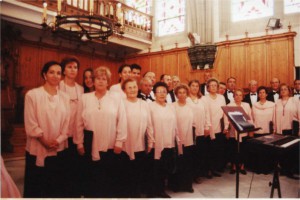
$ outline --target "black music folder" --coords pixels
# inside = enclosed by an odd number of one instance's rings
[[[255,126],[247,120],[250,120],[250,117],[247,115],[242,107],[234,106],[222,106],[222,108],[225,114],[228,118],[231,123],[239,133],[256,131],[260,129],[261,128],[255,128]]]

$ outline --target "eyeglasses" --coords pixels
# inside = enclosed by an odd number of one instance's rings
[[[168,92],[164,90],[160,90],[155,92],[158,94],[166,94]]]

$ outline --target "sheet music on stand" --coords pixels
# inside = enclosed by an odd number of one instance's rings
[[[247,131],[247,130],[251,131],[255,128],[253,124],[249,123],[246,118],[245,118],[243,113],[239,111],[231,111],[233,112],[228,112],[228,115],[231,119],[236,125],[238,129],[240,132],[243,131]]]

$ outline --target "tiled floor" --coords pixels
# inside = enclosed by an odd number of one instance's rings
[[[228,170],[222,174],[222,177],[218,177],[211,179],[203,178],[200,184],[193,184],[194,193],[189,193],[181,192],[175,193],[171,191],[166,192],[173,198],[235,198],[236,188],[236,175],[230,175]],[[239,198],[247,198],[249,193],[249,198],[270,198],[271,187],[269,186],[269,182],[272,181],[273,176],[272,174],[266,175],[262,175],[254,174],[248,171],[247,175],[240,175],[240,183]],[[5,160],[5,164],[8,171],[17,185],[21,193],[23,193],[24,171],[25,162],[23,157],[19,157],[21,158],[7,159]],[[280,176],[280,182],[282,197],[285,198],[300,198],[300,184],[299,180],[290,179],[284,176]],[[278,196],[277,190],[275,190],[274,197],[277,198]],[[252,186],[250,191],[251,179],[252,181]]]

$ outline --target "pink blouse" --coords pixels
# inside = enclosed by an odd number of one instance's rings
[[[112,92],[115,92],[121,95],[122,98],[126,99],[126,95],[123,90],[122,91],[121,84],[119,83],[114,85],[113,84],[110,88],[111,93]]]
[[[77,144],[77,148],[82,148],[83,146],[84,133],[83,132],[84,129],[88,130],[93,131],[92,152],[92,159],[95,161],[100,160],[99,152],[101,151],[105,152],[109,149],[113,149],[115,146],[123,149],[123,144],[127,138],[127,124],[126,113],[123,100],[119,95],[111,92],[107,91],[105,95],[100,99],[97,98],[94,92],[87,93],[83,94],[78,104],[78,108],[76,129],[76,133],[73,138],[75,144]]]
[[[43,86],[30,90],[25,96],[25,100],[24,119],[25,129],[27,136],[26,150],[32,155],[36,155],[36,166],[44,166],[44,161],[47,156],[53,156],[57,155],[57,152],[66,149],[68,144],[66,140],[68,136],[68,132],[70,115],[70,100],[67,94],[59,90],[57,91],[57,95],[52,96],[48,94],[45,90]],[[48,140],[55,139],[59,144],[59,148],[55,151],[51,151],[46,149],[37,139],[37,138],[42,136]]]
[[[275,106],[275,120],[274,129],[276,132],[277,133],[282,134],[282,131],[292,129],[292,121],[294,120],[299,121],[300,115],[300,101],[298,100],[296,100],[292,97],[291,96],[285,104],[284,102],[283,104],[282,99],[278,99]]]
[[[205,103],[202,98],[195,101],[193,101],[189,96],[187,99],[187,102],[191,107],[194,114],[194,120],[195,134],[197,136],[203,136],[204,134],[204,130],[209,130],[211,125],[210,117],[210,113],[208,111],[208,106],[205,105]]]
[[[68,94],[70,98],[70,109],[71,111],[69,129],[68,136],[71,137],[72,137],[76,130],[75,128],[76,126],[76,117],[77,113],[78,101],[81,96],[84,92],[84,90],[82,86],[76,83],[74,87],[71,87],[65,84],[66,83],[62,80],[59,85],[59,89],[64,92]]]
[[[151,120],[150,112],[148,103],[147,102],[140,99],[137,100],[137,102],[131,102],[126,99],[125,102],[125,106],[127,121],[127,134],[128,132],[126,143],[125,141],[124,149],[127,153],[132,161],[133,160],[135,159],[134,151],[135,152],[145,151],[145,134],[147,134],[147,137],[148,147],[152,148],[154,143],[153,128]]]
[[[193,130],[194,116],[192,107],[188,104],[181,106],[177,103],[179,102],[174,102],[173,105],[175,109],[176,113],[176,117],[178,130],[178,135],[181,142],[184,146],[189,146],[193,145]]]
[[[180,143],[180,140],[178,136],[176,114],[175,110],[172,104],[167,104],[164,106],[159,105],[156,101],[149,103],[151,116],[152,121],[153,125],[155,144],[155,153],[154,158],[156,159],[160,159],[162,150],[165,148],[171,148],[175,147],[175,139],[177,139],[177,142]]]
[[[254,123],[255,127],[260,127],[261,129],[257,131],[256,130],[256,134],[261,134],[268,133],[270,132],[270,128],[269,128],[271,120],[272,122],[273,120],[274,113],[275,107],[275,103],[270,101],[266,101],[263,105],[259,102],[257,102],[253,105],[252,110]]]
[[[224,116],[223,111],[221,107],[226,105],[225,99],[223,95],[217,94],[217,95],[216,99],[211,98],[210,95],[207,95],[202,97],[205,104],[208,108],[208,113],[209,111],[211,121],[210,134],[211,139],[215,139],[215,135],[216,133],[220,133],[222,131],[221,128],[221,120],[223,117]]]
[[[2,156],[1,157],[1,198],[22,198],[20,193],[16,185],[11,177],[7,171],[5,167],[4,162]]]

